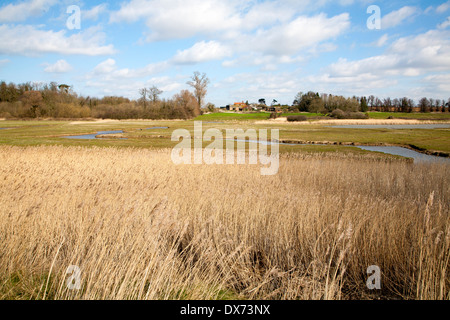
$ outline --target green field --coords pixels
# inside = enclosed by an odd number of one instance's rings
[[[390,117],[397,119],[406,119],[429,120],[450,120],[450,113],[434,112],[436,113],[408,113],[386,112],[368,112],[370,119],[387,119]],[[234,120],[238,121],[255,120],[267,120],[270,116],[270,112],[250,113],[247,114],[243,113],[230,113],[221,112],[217,113],[212,113],[199,116],[194,120],[205,121],[223,121]],[[280,116],[284,117],[296,115],[302,115],[312,119],[319,118],[325,118],[326,115],[318,113],[312,113],[303,112],[299,113],[284,113]]]
[[[212,113],[199,116],[194,120],[203,121],[220,121],[235,120],[239,121],[254,120],[265,120],[269,119],[271,112],[261,112],[259,113]],[[303,112],[305,113],[284,113],[280,116],[285,117],[295,115],[301,115],[312,118],[319,117],[324,117],[325,115],[317,113],[309,113]]]
[[[215,121],[238,120],[264,120],[269,119],[270,115],[270,113],[262,112],[260,113],[250,113],[246,114],[236,113],[215,113],[205,114],[197,117],[195,120],[202,121]]]
[[[431,120],[450,120],[450,113],[446,112],[446,113],[439,112],[429,113],[408,113],[386,112],[369,112],[369,118],[372,119],[387,119],[391,117],[398,119],[406,118],[407,119]]]
[[[93,121],[73,122],[67,121],[45,121],[0,121],[0,128],[9,128],[0,130],[0,145],[29,146],[46,145],[81,146],[122,147],[153,148],[151,149],[172,148],[179,143],[171,140],[172,132],[177,129],[188,129],[193,136],[194,121],[136,121],[132,120],[124,121],[97,122]],[[297,126],[287,123],[257,124],[252,121],[209,121],[206,115],[195,119],[203,121],[203,132],[209,128],[216,128],[221,130],[225,136],[225,129],[280,129],[280,140],[294,140],[308,142],[328,142],[330,145],[280,146],[280,152],[325,152],[364,153],[368,152],[351,146],[334,145],[331,143],[350,143],[370,145],[385,144],[403,146],[415,146],[426,150],[450,153],[450,129],[404,129],[400,130],[390,129],[354,129],[336,128],[318,125],[313,122],[308,125]],[[91,134],[100,131],[113,131],[115,130],[123,130],[124,134],[93,140],[69,139],[62,137],[72,135]],[[150,127],[168,127],[168,129],[158,129],[146,130]],[[203,146],[207,146],[211,142],[204,142]]]

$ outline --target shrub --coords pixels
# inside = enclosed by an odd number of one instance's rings
[[[368,114],[360,112],[345,112],[339,109],[332,110],[331,117],[339,119],[369,119]]]
[[[364,113],[360,112],[348,112],[350,113],[346,113],[347,119],[368,119],[368,115]]]
[[[307,121],[307,117],[302,115],[295,115],[293,116],[289,116],[287,117],[287,121],[292,122],[298,122]]]
[[[4,118],[9,119],[7,118],[12,118],[11,114],[8,112],[0,112],[0,118]]]
[[[336,109],[332,111],[331,116],[331,117],[339,119],[345,119],[345,115],[344,111],[343,111],[340,109]]]

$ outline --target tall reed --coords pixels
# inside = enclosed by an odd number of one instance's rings
[[[292,154],[281,156],[279,173],[274,176],[261,176],[259,165],[173,165],[168,150],[123,149],[46,146],[25,148],[1,146],[0,154],[0,299],[331,299],[449,299],[450,215],[449,187],[450,165],[416,165],[400,161],[383,161],[371,156]],[[380,266],[381,274],[381,291],[366,288],[367,268],[372,265]],[[69,289],[67,268],[72,265],[80,267],[80,290]]]

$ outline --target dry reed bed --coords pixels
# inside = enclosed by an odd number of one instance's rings
[[[448,270],[450,253],[449,192],[450,165],[415,165],[399,161],[385,162],[366,156],[292,154],[281,157],[279,174],[272,176],[260,176],[260,166],[242,165],[212,166],[176,166],[171,163],[169,152],[134,149],[63,147],[4,147],[0,148],[0,295],[1,299],[210,299],[233,298],[256,299],[334,299],[367,298],[450,299]],[[374,292],[366,288],[366,268],[377,264],[382,270],[382,290]],[[80,266],[82,290],[69,290],[66,286],[68,265]]]

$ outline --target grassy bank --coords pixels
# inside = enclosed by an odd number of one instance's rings
[[[258,166],[246,165],[211,166],[176,166],[171,163],[169,152],[138,149],[63,147],[20,147],[0,146],[0,153],[0,257],[0,299],[342,299],[359,298],[450,299],[448,270],[450,249],[449,183],[450,165],[411,165],[407,163],[379,161],[369,155],[348,155],[294,154],[282,156],[278,175],[262,177]],[[366,288],[367,268],[372,265],[380,266],[382,290],[370,291]],[[80,267],[81,290],[67,289],[67,269],[71,264]]]

